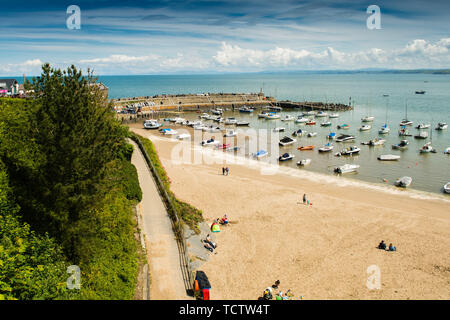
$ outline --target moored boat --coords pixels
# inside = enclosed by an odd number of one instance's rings
[[[404,176],[404,177],[397,179],[395,183],[396,186],[406,188],[412,183],[412,178],[407,176]]]
[[[306,166],[310,164],[311,164],[312,160],[310,159],[304,159],[302,160],[298,162],[297,161],[297,165],[302,166]]]
[[[346,129],[346,130],[350,128],[350,125],[346,124],[341,124],[343,125],[338,125],[337,128],[340,129]]]
[[[318,151],[323,153],[327,152],[331,152],[334,148],[335,147],[331,144],[329,143],[327,144],[326,144],[322,147],[318,149]]]
[[[355,139],[355,137],[351,135],[339,135],[341,136],[337,137],[336,142],[341,142],[354,141]]]
[[[392,147],[393,149],[404,150],[408,148],[408,146],[409,142],[406,140],[401,140],[401,142],[397,144],[392,145]]]
[[[386,155],[382,155],[378,156],[378,158],[377,159],[381,161],[395,161],[400,159],[401,157],[397,155],[388,154]]]
[[[259,151],[253,154],[253,158],[254,157],[258,159],[262,158],[268,155],[268,152],[265,150],[259,150]]]
[[[311,146],[304,146],[298,147],[298,150],[301,151],[307,151],[314,150],[314,145],[309,145]]]
[[[355,146],[354,146],[342,150],[342,151],[335,154],[337,156],[350,156],[354,155],[359,154],[359,153],[361,149],[359,147]]]
[[[360,169],[360,166],[359,165],[351,164],[347,164],[334,168],[334,172],[341,174],[345,173],[356,172],[359,167]]]
[[[448,182],[444,185],[443,189],[445,193],[450,194],[450,182]]]
[[[448,124],[441,122],[443,123],[438,123],[438,124],[436,128],[436,130],[444,130],[448,128]]]
[[[280,146],[286,146],[294,144],[297,140],[295,139],[293,139],[289,137],[286,136],[280,140],[279,143]]]
[[[285,153],[279,157],[279,161],[286,161],[291,160],[296,157],[294,156],[296,155],[288,154],[290,153]]]

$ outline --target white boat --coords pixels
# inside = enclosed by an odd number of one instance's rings
[[[317,136],[317,132],[309,132],[311,133],[307,133],[309,134],[306,136],[311,137]]]
[[[329,114],[323,111],[320,111],[314,115],[317,117],[327,117],[328,115]]]
[[[266,118],[268,114],[267,112],[263,112],[259,114],[258,113],[258,118]]]
[[[436,130],[444,130],[448,128],[448,124],[444,123],[438,123],[438,127],[437,125]]]
[[[371,140],[370,139],[369,145],[373,146],[377,146],[382,145],[386,142],[386,140],[378,138],[376,138]]]
[[[286,146],[294,144],[297,140],[295,139],[293,139],[289,137],[286,136],[280,140],[279,143],[280,146]]]
[[[401,140],[401,142],[397,144],[393,145],[392,146],[393,150],[394,149],[404,150],[408,148],[408,144],[410,143],[406,140]]]
[[[337,156],[350,156],[354,155],[359,154],[359,153],[361,149],[359,147],[355,146],[354,146],[342,150],[342,151],[335,154]]]
[[[268,152],[264,150],[259,150],[259,151],[253,154],[253,157],[257,158],[258,159],[259,159],[268,155]]]
[[[224,122],[225,124],[226,125],[233,125],[237,123],[237,120],[234,118],[227,118],[227,120],[226,118]]]
[[[204,127],[203,130],[205,132],[213,133],[220,132],[221,130],[221,128],[219,127],[210,126],[208,127]]]
[[[237,136],[237,132],[234,130],[231,130],[227,131],[224,135],[224,137],[235,137]]]
[[[305,132],[307,131],[301,130],[303,129],[299,129],[295,131],[294,131],[292,135],[295,136],[301,136],[307,133]]]
[[[196,125],[198,126],[194,126],[193,129],[196,130],[206,131],[208,127],[204,125]]]
[[[336,138],[336,133],[332,132],[331,132],[327,135],[327,139],[330,140],[335,140]]]
[[[402,127],[398,132],[399,136],[412,136],[406,128],[407,127],[403,126]]]
[[[219,141],[215,141],[215,140],[211,138],[212,139],[205,140],[201,142],[201,145],[204,146],[209,146],[221,144],[220,143]]]
[[[450,154],[450,147],[446,148],[446,150],[444,152],[444,154]]]
[[[390,133],[390,129],[387,125],[386,123],[385,125],[383,125],[379,131],[378,130],[379,134],[386,134]]]
[[[363,122],[373,122],[375,118],[374,116],[367,116],[365,117],[364,117],[360,120]]]
[[[378,158],[378,160],[383,161],[395,161],[400,159],[401,157],[397,155],[388,154],[386,155],[380,155]]]
[[[372,128],[371,125],[364,125],[360,127],[359,130],[360,131],[367,131],[371,129]]]
[[[208,113],[204,113],[198,117],[202,118],[200,119],[209,119],[210,115]]]
[[[405,119],[401,121],[399,125],[402,126],[411,126],[413,123],[414,122],[406,119]]]
[[[186,122],[187,121],[183,118],[175,118],[174,120],[175,124],[182,124]]]
[[[310,159],[304,159],[302,160],[298,162],[297,161],[297,165],[302,166],[306,166],[310,164],[311,164],[312,160]]]
[[[360,166],[359,165],[349,164],[345,164],[345,165],[337,167],[334,170],[334,172],[341,174],[353,172],[356,172],[359,167],[360,169]]]
[[[407,176],[405,176],[403,177],[398,179],[395,183],[396,186],[405,188],[409,186],[412,182],[412,178]]]
[[[434,148],[432,147],[431,142],[426,143],[420,150],[419,149],[420,153],[426,153],[435,152]]]
[[[272,120],[280,119],[280,115],[279,115],[275,113],[270,113],[265,117],[267,118],[265,119]]]
[[[254,110],[248,107],[244,106],[238,109],[240,111],[238,112],[247,113],[252,113]]]
[[[323,153],[327,152],[331,152],[334,148],[335,147],[331,144],[329,143],[327,144],[326,144],[322,147],[318,149],[318,151]]]
[[[284,154],[280,156],[278,160],[280,161],[284,161],[291,160],[296,157],[295,156],[295,155],[290,154],[288,153],[284,153]]]
[[[424,139],[428,138],[428,132],[424,131],[420,131],[422,132],[419,132],[419,134],[415,135],[414,138],[419,139]]]
[[[295,119],[294,117],[290,115],[286,115],[285,117],[280,120],[283,121],[294,121]]]
[[[224,118],[223,118],[219,116],[220,117],[216,117],[216,118],[212,120],[215,122],[219,123],[223,123],[225,121]]]
[[[443,189],[445,193],[450,194],[450,182],[446,183],[443,188]]]
[[[317,112],[315,111],[310,111],[305,114],[308,115],[312,116],[316,115]]]
[[[160,128],[163,125],[154,120],[146,120],[144,123],[144,128],[147,129],[152,130]]]
[[[162,133],[165,135],[176,135],[179,133],[175,130],[171,129],[162,129]]]
[[[278,128],[275,128],[274,127],[273,132],[284,132],[285,130],[285,128],[281,127],[276,127]]]
[[[350,135],[342,135],[336,138],[336,142],[341,142],[354,141],[355,139],[355,137]]]
[[[186,133],[185,134],[181,134],[176,137],[178,140],[183,140],[192,138],[191,137],[191,135]]]
[[[309,119],[302,116],[299,116],[296,120],[295,118],[295,123],[305,123],[309,121]]]
[[[250,123],[246,121],[237,121],[236,124],[236,126],[249,126]]]
[[[339,118],[340,115],[337,113],[331,113],[329,116],[329,118]]]
[[[321,123],[320,126],[324,127],[328,127],[332,125],[333,124],[329,121],[328,121]]]
[[[220,109],[214,109],[210,111],[212,112],[211,113],[215,115],[222,115],[223,111]]]
[[[416,128],[417,129],[425,129],[430,128],[431,124],[427,124],[421,123],[417,125]]]

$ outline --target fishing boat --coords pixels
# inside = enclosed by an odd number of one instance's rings
[[[304,159],[302,160],[298,162],[297,161],[297,165],[302,166],[306,166],[310,164],[311,164],[312,160],[310,159]]]
[[[178,140],[182,140],[189,139],[191,138],[190,134],[186,133],[185,134],[181,134],[176,137]]]
[[[421,130],[422,129],[426,129],[430,128],[431,124],[427,124],[421,123],[417,125],[416,128],[417,129]]]
[[[312,120],[308,120],[310,121],[306,122],[306,125],[313,126],[311,125],[316,125],[316,121]]]
[[[234,130],[231,130],[227,131],[224,135],[224,137],[235,137],[237,136],[237,132]]]
[[[345,129],[346,130],[350,128],[350,125],[346,124],[341,124],[343,125],[338,125],[337,128],[340,129]]]
[[[309,134],[306,136],[311,137],[317,136],[317,132],[309,132],[311,133],[307,133]]]
[[[280,146],[287,146],[293,144],[298,140],[294,139],[293,139],[289,137],[286,136],[280,140],[279,143]]]
[[[341,174],[353,172],[356,172],[359,167],[360,169],[360,166],[359,165],[351,164],[347,164],[334,168],[334,172],[337,173]]]
[[[355,139],[355,137],[350,135],[342,135],[338,137],[337,136],[336,142],[341,142],[354,141]]]
[[[339,118],[340,115],[337,113],[331,113],[330,115],[329,113],[329,118]]]
[[[427,92],[423,90],[419,90],[414,92],[416,93],[414,94],[424,94]]]
[[[386,155],[382,155],[378,156],[378,158],[377,159],[381,161],[395,161],[400,159],[401,157],[397,155],[388,154]]]
[[[295,136],[301,136],[307,133],[305,132],[307,131],[305,131],[301,129],[296,129],[298,130],[294,131],[292,135]]]
[[[237,121],[236,124],[236,126],[249,126],[250,123],[246,121]]]
[[[285,117],[280,120],[283,121],[287,121],[285,122],[290,121],[294,121],[295,119],[294,117],[290,115],[286,115]]]
[[[299,118],[298,116],[296,120],[295,118],[295,123],[305,123],[309,121],[309,119],[302,116],[299,116]]]
[[[254,157],[258,159],[262,158],[268,155],[268,152],[265,150],[259,150],[259,151],[253,154],[253,158]]]
[[[298,150],[301,151],[309,151],[314,150],[314,145],[309,145],[311,146],[304,146],[298,147]]]
[[[444,130],[448,128],[448,124],[444,123],[438,123],[437,127],[434,129],[439,130]]]
[[[385,125],[383,125],[379,131],[378,130],[379,134],[386,134],[390,133],[390,129],[387,125],[386,123]]]
[[[445,193],[450,194],[450,182],[448,182],[444,185],[443,189]]]
[[[398,132],[399,136],[412,136],[406,128],[404,125]]]
[[[220,142],[219,141],[215,141],[212,137],[211,139],[205,140],[201,142],[201,145],[204,146],[211,146],[220,144]]]
[[[414,135],[414,138],[419,139],[427,139],[428,137],[428,132],[424,131],[419,132],[417,135]]]
[[[419,149],[420,153],[428,153],[432,152],[434,153],[436,152],[434,148],[432,147],[431,142],[426,143],[420,150]]]
[[[370,140],[370,141],[369,145],[372,146],[377,146],[382,145],[387,141],[384,139],[377,138]]]
[[[320,111],[316,113],[315,116],[316,117],[327,117],[328,115],[329,114],[323,111]]]
[[[329,121],[325,122],[324,122],[319,125],[323,127],[328,127],[332,125],[333,124]]]
[[[367,131],[371,129],[372,128],[371,125],[364,125],[360,127],[359,130],[360,131]]]
[[[284,154],[280,156],[278,160],[281,161],[286,161],[291,160],[296,157],[295,156],[295,155],[290,154],[288,153],[284,153]]]
[[[254,110],[248,107],[244,106],[238,109],[240,111],[238,112],[245,113],[252,113]]]
[[[412,178],[407,176],[405,176],[396,180],[395,184],[397,187],[401,187],[406,188],[411,185],[412,181]]]
[[[281,127],[276,127],[278,128],[275,128],[274,127],[273,132],[284,132],[285,130],[285,128]]]
[[[234,118],[227,118],[227,120],[226,118],[224,122],[225,124],[226,125],[233,125],[237,123],[237,120]]]
[[[408,146],[409,142],[406,140],[401,140],[401,142],[397,144],[392,145],[392,147],[393,149],[404,150],[408,148]]]
[[[355,146],[354,146],[352,147],[351,147],[344,149],[340,152],[336,153],[335,156],[350,156],[354,155],[359,154],[359,153],[361,149],[359,147]]]
[[[146,120],[144,123],[144,128],[149,130],[153,130],[158,129],[163,125],[159,123],[155,120]]]
[[[335,147],[331,144],[329,143],[327,144],[326,144],[322,147],[317,150],[322,153],[328,152],[331,152],[334,148]]]

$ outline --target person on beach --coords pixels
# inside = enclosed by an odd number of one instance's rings
[[[225,171],[226,171],[225,167],[222,167],[222,174],[225,175]]]
[[[212,241],[209,234],[208,234],[206,238],[203,242],[208,244],[214,249],[218,248],[217,247],[217,245],[213,242]]]
[[[226,172],[226,176],[230,175],[229,174],[229,169],[227,166],[225,170]]]
[[[392,245],[394,244],[390,243],[389,247],[389,251],[396,251],[396,247]]]
[[[229,222],[227,215],[225,214],[223,218],[222,218],[220,223],[223,225],[227,225]]]
[[[210,252],[214,252],[214,247],[210,244],[205,242],[204,247],[210,251]]]
[[[385,250],[386,250],[386,244],[383,239],[378,246],[378,249]]]
[[[303,196],[303,204],[306,204],[307,200],[306,195],[305,193]]]

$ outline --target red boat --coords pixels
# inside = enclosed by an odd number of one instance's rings
[[[309,145],[311,146],[302,146],[297,149],[300,151],[314,150],[314,145]]]
[[[316,125],[316,122],[313,120],[306,122],[306,125]]]

